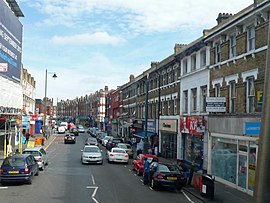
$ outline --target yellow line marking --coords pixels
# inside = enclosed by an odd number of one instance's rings
[[[53,143],[56,138],[55,136],[52,141],[45,147],[43,148],[46,150],[47,150],[49,146]]]

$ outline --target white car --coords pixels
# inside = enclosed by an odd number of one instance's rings
[[[24,154],[32,154],[37,162],[40,170],[44,170],[46,164],[47,166],[48,164],[48,156],[46,152],[42,146],[39,147],[27,148],[21,153]]]
[[[128,164],[129,160],[129,156],[124,149],[118,148],[113,148],[109,151],[107,151],[107,159],[109,163],[112,162],[120,162]]]
[[[81,155],[81,162],[82,164],[91,163],[96,163],[103,164],[103,159],[102,150],[97,146],[91,145],[87,145],[87,147],[86,145],[82,151],[81,149],[82,154]]]
[[[108,141],[114,137],[110,136],[105,136],[102,140],[102,144],[105,148],[106,146]]]
[[[58,129],[58,134],[64,134],[66,130],[65,126],[59,126]]]

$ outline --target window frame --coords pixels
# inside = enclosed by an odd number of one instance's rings
[[[215,45],[215,61],[216,63],[220,63],[221,61],[221,46],[220,42],[216,42]]]
[[[254,82],[255,80],[253,76],[252,77],[248,77],[246,80],[246,88],[247,94],[246,98],[247,102],[246,101],[247,105],[247,113],[254,113],[255,107],[255,87]],[[253,91],[253,93],[250,92]]]
[[[255,27],[254,25],[250,25],[252,26],[247,27],[247,52],[251,51],[255,49],[255,38],[256,34],[255,31]]]
[[[229,107],[230,113],[236,113],[236,82],[237,81],[233,80],[229,82]]]
[[[230,43],[230,58],[232,58],[236,57],[236,35],[232,35],[231,37],[230,35],[230,41],[229,39]]]
[[[197,88],[192,88],[191,91],[191,112],[197,112],[197,98],[198,100],[197,95]]]

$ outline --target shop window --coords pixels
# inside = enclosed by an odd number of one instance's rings
[[[202,162],[203,148],[203,144],[202,137],[197,135],[187,134],[186,133],[185,142],[185,150],[184,155],[185,153],[185,158],[188,162],[192,163],[193,161],[196,165],[201,166]]]
[[[215,176],[219,177],[232,183],[236,184],[237,168],[237,141],[232,139],[220,138],[213,137],[212,140],[212,155],[211,153],[212,159],[212,174]]]

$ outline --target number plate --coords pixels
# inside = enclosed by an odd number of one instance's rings
[[[167,177],[167,180],[177,180],[177,177]]]
[[[10,174],[18,174],[20,172],[17,170],[13,170],[15,171],[9,171]]]

